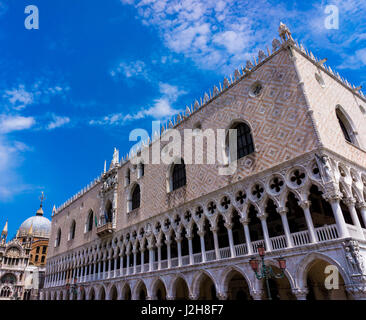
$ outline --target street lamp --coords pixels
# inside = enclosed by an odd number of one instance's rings
[[[255,272],[256,277],[258,280],[265,279],[267,291],[268,299],[272,301],[268,280],[270,278],[283,278],[284,276],[284,271],[286,268],[286,261],[282,256],[277,259],[279,263],[279,267],[281,271],[282,272],[278,274],[274,272],[270,265],[266,266],[264,262],[265,250],[265,249],[263,245],[259,245],[257,248],[259,256],[260,256],[261,260],[261,270],[259,271],[259,262],[256,258],[251,258],[249,262],[253,271]]]

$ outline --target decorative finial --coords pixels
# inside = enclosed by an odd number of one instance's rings
[[[274,38],[272,42],[272,52],[274,52],[278,50],[281,46],[281,44],[279,40],[275,38]]]
[[[266,56],[263,50],[259,50],[258,57],[258,61],[259,63],[263,61],[265,58],[266,60]]]
[[[0,238],[1,242],[4,243],[6,242],[6,240],[8,232],[8,220],[7,220],[2,232]]]
[[[36,213],[37,216],[41,216],[43,215],[43,211],[42,206],[43,208],[43,201],[47,198],[44,196],[44,192],[42,190],[41,195],[39,198],[40,200],[40,206]]]
[[[279,34],[279,35],[284,42],[286,42],[288,40],[293,40],[291,34],[291,33],[289,29],[286,25],[281,22],[280,21],[280,25],[278,30]]]
[[[44,195],[44,193],[42,190],[41,195],[39,198],[40,200],[40,207],[41,209],[43,205],[43,201],[46,199]]]

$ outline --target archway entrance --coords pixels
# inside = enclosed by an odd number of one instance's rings
[[[324,260],[318,260],[314,261],[311,265],[307,273],[306,277],[307,287],[308,289],[307,300],[346,300],[350,299],[350,298],[345,289],[344,279],[338,271],[338,277],[339,284],[338,289],[327,289],[325,286],[325,280],[328,275],[329,277],[331,273],[334,274],[333,272],[325,273],[326,266],[332,265]]]
[[[228,285],[228,292],[227,290],[228,297],[227,295],[228,300],[251,300],[251,297],[248,285],[246,279],[238,271],[232,270],[227,277]]]
[[[147,290],[145,284],[141,282],[138,287],[137,290],[138,300],[146,300],[147,294]]]
[[[101,290],[100,295],[100,300],[105,300],[105,290],[103,286],[100,290]]]
[[[118,298],[118,294],[117,290],[115,286],[112,286],[110,293],[110,300],[117,300]]]
[[[131,290],[129,285],[127,283],[124,287],[124,288],[122,292],[122,296],[123,300],[131,300]]]
[[[80,296],[80,300],[85,300],[86,299],[85,296],[85,290],[83,287],[79,289],[81,290]]]
[[[201,278],[200,280],[199,293],[199,300],[217,300],[216,291],[215,285],[211,278],[204,274]]]
[[[186,283],[182,278],[178,278],[175,282],[175,299],[178,300],[188,300],[189,298],[189,291],[188,287]]]
[[[95,292],[93,288],[92,288],[89,294],[89,300],[95,300]]]
[[[166,300],[166,290],[164,285],[162,281],[160,280],[158,280],[154,287],[155,291],[154,290],[155,299],[160,301],[162,300]]]
[[[282,278],[272,278],[268,280],[268,283],[271,296],[272,300],[296,300],[296,297],[292,292],[290,283],[286,275]],[[263,297],[264,299],[268,299],[267,289],[265,281],[263,279],[263,290],[264,294]],[[281,271],[278,267],[271,265],[272,270],[275,274],[279,274],[282,272]]]

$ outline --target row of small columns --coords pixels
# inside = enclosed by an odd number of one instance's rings
[[[346,225],[340,204],[342,198],[341,194],[335,194],[324,198],[331,204],[340,239],[349,237],[349,232]],[[311,243],[316,243],[317,239],[310,211],[310,201],[307,200],[298,202],[303,210],[308,230]],[[287,218],[287,208],[281,207],[276,209],[281,217],[288,249],[294,246]],[[353,198],[342,200],[347,206],[350,212],[353,223],[361,236],[364,234],[355,207],[356,202]],[[263,213],[258,215],[261,222],[266,250],[271,252],[272,248],[266,220],[267,214]],[[151,242],[147,247],[149,251],[149,269],[144,271],[144,248],[140,248],[141,260],[141,272],[145,272],[153,271],[154,257],[154,246]],[[248,255],[253,254],[250,236],[249,225],[250,219],[242,219],[239,220],[243,225],[246,240]],[[235,253],[232,229],[232,224],[225,223],[228,234],[231,257],[235,257]],[[217,231],[216,227],[209,228],[213,234],[215,255],[216,259],[220,259],[219,245]],[[165,241],[167,248],[167,267],[171,269],[171,236],[168,234]],[[206,262],[206,254],[204,237],[205,231],[198,231],[200,239],[202,258],[202,262]],[[190,264],[194,264],[192,239],[192,235],[187,234]],[[182,266],[181,244],[182,238],[179,236],[175,238],[177,243],[178,259],[178,267]],[[133,256],[133,273],[136,273],[138,251],[135,245],[132,250]],[[125,275],[130,275],[130,257],[131,251],[129,246],[126,252],[127,266]],[[363,220],[366,226],[366,203],[358,204]],[[159,240],[156,244],[158,251],[158,270],[161,270],[161,243]],[[79,266],[77,277],[86,276],[86,269],[82,272],[83,268]],[[110,276],[112,259],[107,259],[105,263],[103,270],[106,270],[107,261],[109,261],[108,271]],[[56,272],[52,276],[52,281],[59,280],[61,276]],[[117,260],[117,256],[114,259],[114,272],[116,272]],[[123,261],[123,255],[120,255],[120,265],[122,271]],[[100,277],[101,261],[95,263],[99,263],[98,272],[98,278]],[[89,264],[89,273],[91,273],[91,264]],[[67,279],[66,275],[60,279]]]

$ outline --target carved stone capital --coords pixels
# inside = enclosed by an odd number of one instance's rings
[[[263,213],[259,213],[257,216],[261,221],[266,220],[266,219],[268,216],[268,214],[264,212]]]
[[[198,231],[197,233],[200,237],[204,237],[205,233],[204,231]]]
[[[262,300],[263,294],[263,290],[252,290],[251,293],[250,293],[254,301],[255,300]]]
[[[306,297],[308,293],[309,292],[307,288],[296,288],[292,290],[293,294],[296,296],[297,300],[306,300]]]
[[[227,300],[228,296],[227,293],[217,293],[217,298],[220,300]]]
[[[190,300],[198,300],[199,296],[196,294],[190,294],[189,297]]]
[[[232,225],[233,227],[232,223],[225,223],[224,226],[228,229],[232,229]]]
[[[240,222],[244,225],[248,225],[250,223],[250,219],[248,218],[240,218]]]
[[[323,198],[328,202],[331,203],[335,202],[339,202],[342,199],[343,195],[341,192],[336,192],[334,193],[329,193],[323,194]]]
[[[348,207],[352,207],[356,204],[356,200],[354,198],[350,197],[349,198],[343,199],[343,201]]]
[[[362,209],[360,210],[365,209],[366,211],[366,202],[362,202],[357,204],[357,208]]]
[[[300,201],[299,204],[300,206],[303,210],[308,209],[310,208],[311,202],[312,201],[306,200],[302,200],[304,201]]]
[[[281,215],[286,215],[288,212],[288,208],[286,207],[279,207],[275,209],[277,210],[276,211]]]

